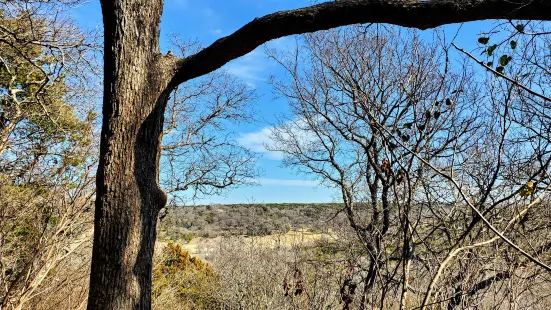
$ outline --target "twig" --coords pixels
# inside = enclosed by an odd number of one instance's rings
[[[540,98],[544,100],[549,101],[551,102],[551,98],[539,93],[535,91],[515,80],[499,72],[488,66],[468,52],[460,48],[454,43],[451,44],[454,48],[468,56],[470,58],[474,60],[479,64],[489,71],[506,80],[531,94]]]

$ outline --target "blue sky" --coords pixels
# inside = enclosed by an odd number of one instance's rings
[[[240,143],[264,155],[258,163],[264,173],[258,180],[259,186],[249,186],[235,189],[223,196],[214,196],[203,199],[198,203],[242,203],[246,202],[265,203],[300,202],[326,202],[339,201],[338,193],[331,189],[321,187],[305,175],[298,175],[292,170],[281,167],[281,156],[265,151],[262,143],[267,141],[269,124],[275,122],[274,116],[287,112],[287,104],[281,100],[275,100],[267,81],[270,76],[281,74],[276,64],[268,60],[261,47],[243,57],[229,63],[224,68],[254,87],[260,97],[255,104],[260,122],[236,127]],[[166,0],[161,29],[161,48],[165,53],[168,49],[168,34],[178,33],[182,38],[196,39],[205,46],[219,38],[230,34],[254,18],[278,11],[311,5],[311,0]],[[461,30],[455,42],[468,49],[472,49],[481,30],[489,30],[494,22],[477,22],[463,25],[451,25],[443,28],[452,38],[461,26]],[[94,28],[101,24],[101,14],[99,1],[93,0],[73,10],[72,15],[83,28]],[[295,43],[293,38],[283,38],[269,43],[271,47],[283,49]],[[432,36],[433,32],[427,31],[426,36]]]

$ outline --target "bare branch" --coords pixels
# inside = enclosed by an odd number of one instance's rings
[[[551,2],[542,0],[523,1],[519,2],[503,0],[488,0],[484,1],[476,0],[454,1],[449,0],[431,1],[388,1],[366,0],[347,0],[343,1],[331,1],[299,9],[278,12],[255,19],[232,34],[218,40],[208,47],[193,55],[179,61],[171,84],[173,88],[178,84],[213,71],[221,67],[228,62],[250,52],[262,44],[274,39],[291,35],[319,31],[346,25],[365,23],[388,23],[406,27],[422,29],[428,29],[448,24],[490,19],[500,19],[551,20]]]

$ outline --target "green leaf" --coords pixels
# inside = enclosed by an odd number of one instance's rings
[[[512,40],[511,42],[510,40],[510,45],[512,49],[515,49],[517,46],[517,42]]]
[[[517,31],[522,32],[524,32],[524,27],[525,29],[524,25],[520,24],[517,24],[515,27]]]
[[[410,129],[412,125],[412,123],[405,123],[403,127],[406,129]]]
[[[486,64],[488,67],[492,67],[493,65],[493,61],[491,61]]]
[[[488,43],[489,41],[489,37],[483,37],[483,36],[479,38],[478,41],[480,44],[484,44],[484,45]]]
[[[497,72],[502,73],[504,69],[504,67],[502,66],[498,66],[496,69]]]
[[[499,64],[502,66],[506,66],[510,61],[511,59],[512,61],[512,57],[507,55],[502,55],[499,59]]]
[[[435,113],[434,111],[434,118],[437,119],[440,117],[441,113],[440,111],[436,111]]]
[[[446,101],[446,105],[449,105],[447,106],[452,105],[452,100],[449,98],[447,98]]]
[[[410,137],[409,135],[405,134],[401,136],[402,140],[406,142],[409,141]]]
[[[493,45],[488,47],[487,52],[488,56],[492,56],[493,54],[493,53],[497,47],[497,44],[495,44]]]

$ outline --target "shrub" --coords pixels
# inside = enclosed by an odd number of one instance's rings
[[[208,213],[206,216],[205,220],[208,224],[212,224],[214,221],[214,213],[210,212],[212,213]]]
[[[209,264],[205,263],[198,258],[192,256],[182,248],[180,244],[170,243],[162,250],[161,256],[157,258],[153,268],[153,287],[152,291],[153,307],[159,309],[209,309],[214,307],[215,302],[209,293],[209,286],[215,281],[216,277],[212,268]]]
[[[193,240],[194,234],[191,232],[187,232],[182,235],[183,240],[187,243],[191,242],[192,238]]]

